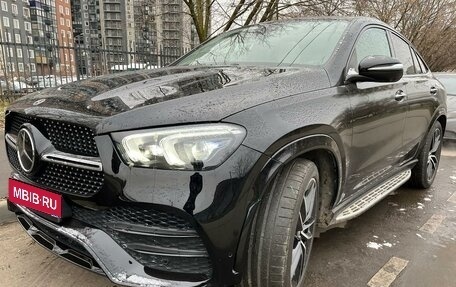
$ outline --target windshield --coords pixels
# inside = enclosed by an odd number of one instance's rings
[[[445,87],[448,94],[456,95],[456,75],[437,75],[437,77]]]
[[[348,21],[334,20],[309,20],[285,23],[272,23],[253,26],[236,30],[219,35],[183,58],[176,65],[214,65],[239,64],[252,65],[257,64],[273,66],[308,65],[317,66],[322,65],[329,59],[348,25]]]

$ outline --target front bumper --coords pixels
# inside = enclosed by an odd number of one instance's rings
[[[41,238],[53,237],[50,242],[70,243],[66,248],[79,250],[78,256],[86,259],[73,261],[86,268],[96,271],[102,270],[113,282],[129,285],[178,286],[231,286],[240,283],[246,259],[250,228],[262,192],[278,167],[277,163],[258,151],[242,145],[222,164],[214,170],[194,171],[165,170],[131,167],[125,164],[119,156],[109,135],[95,135],[84,125],[72,122],[63,122],[52,114],[47,117],[42,114],[25,115],[11,112],[7,118],[5,132],[16,136],[21,126],[28,123],[34,126],[43,146],[51,146],[72,156],[70,162],[47,162],[40,158],[38,171],[31,176],[21,172],[14,144],[6,142],[8,158],[13,169],[13,178],[49,191],[61,194],[70,207],[82,207],[84,213],[73,212],[73,216],[56,225],[21,206],[11,207],[21,218],[23,226],[29,226],[28,219],[36,226],[47,228],[40,231]],[[144,212],[162,210],[165,220],[152,221],[148,224],[143,224],[144,214],[131,220],[105,219],[105,211],[122,209],[127,206],[133,206],[132,215],[142,206]],[[102,171],[94,171],[83,166],[73,166],[81,150],[102,164]],[[99,212],[102,216],[87,216],[89,211]],[[49,247],[52,251],[59,253],[59,248]],[[169,220],[170,224],[163,226]]]
[[[195,277],[188,281],[183,278],[176,278],[179,280],[166,280],[152,276],[147,273],[145,266],[123,248],[109,235],[105,231],[83,224],[83,222],[78,220],[73,220],[61,226],[53,223],[37,215],[28,208],[8,202],[8,208],[16,213],[19,222],[30,236],[42,246],[50,251],[79,266],[100,274],[105,274],[113,283],[129,286],[180,286],[184,287],[205,285],[209,279],[199,280]]]

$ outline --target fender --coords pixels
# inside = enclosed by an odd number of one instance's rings
[[[446,114],[446,108],[443,106],[439,106],[435,111],[431,119],[430,123],[428,127],[427,132],[424,138],[420,143],[418,151],[420,151],[423,147],[426,141],[426,137],[429,133],[433,125],[439,118],[444,117],[444,121],[445,125],[442,125],[443,131],[442,139],[445,133],[445,127],[447,119]]]
[[[255,180],[249,192],[254,194],[253,199],[250,204],[248,210],[241,232],[236,254],[234,270],[239,271],[243,270],[247,261],[249,240],[255,216],[261,201],[268,187],[281,168],[296,158],[313,150],[326,150],[330,152],[334,158],[337,166],[338,179],[336,192],[337,194],[336,203],[340,201],[341,188],[345,172],[344,155],[336,141],[333,137],[323,134],[313,134],[297,139],[287,144],[275,152],[264,165]]]

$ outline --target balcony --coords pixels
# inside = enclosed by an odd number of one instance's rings
[[[48,64],[48,58],[45,56],[36,56],[35,59],[35,63],[38,64]]]

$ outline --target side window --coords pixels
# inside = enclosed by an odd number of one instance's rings
[[[387,56],[391,57],[391,51],[388,40],[387,35],[385,30],[378,28],[371,28],[363,32],[358,39],[352,54],[349,67],[358,70],[359,62],[363,59],[368,56]]]
[[[403,64],[404,68],[404,74],[409,75],[414,74],[416,73],[415,68],[412,57],[410,46],[403,40],[394,34],[391,34],[392,42],[395,51],[395,55],[398,60]]]
[[[422,74],[423,72],[419,62],[418,61],[416,53],[415,53],[413,49],[412,52],[412,56],[414,64],[415,70],[417,74]]]
[[[428,70],[427,66],[422,59],[418,54],[416,54],[418,62],[419,62],[419,64],[421,67],[423,73],[427,73],[429,69]]]

